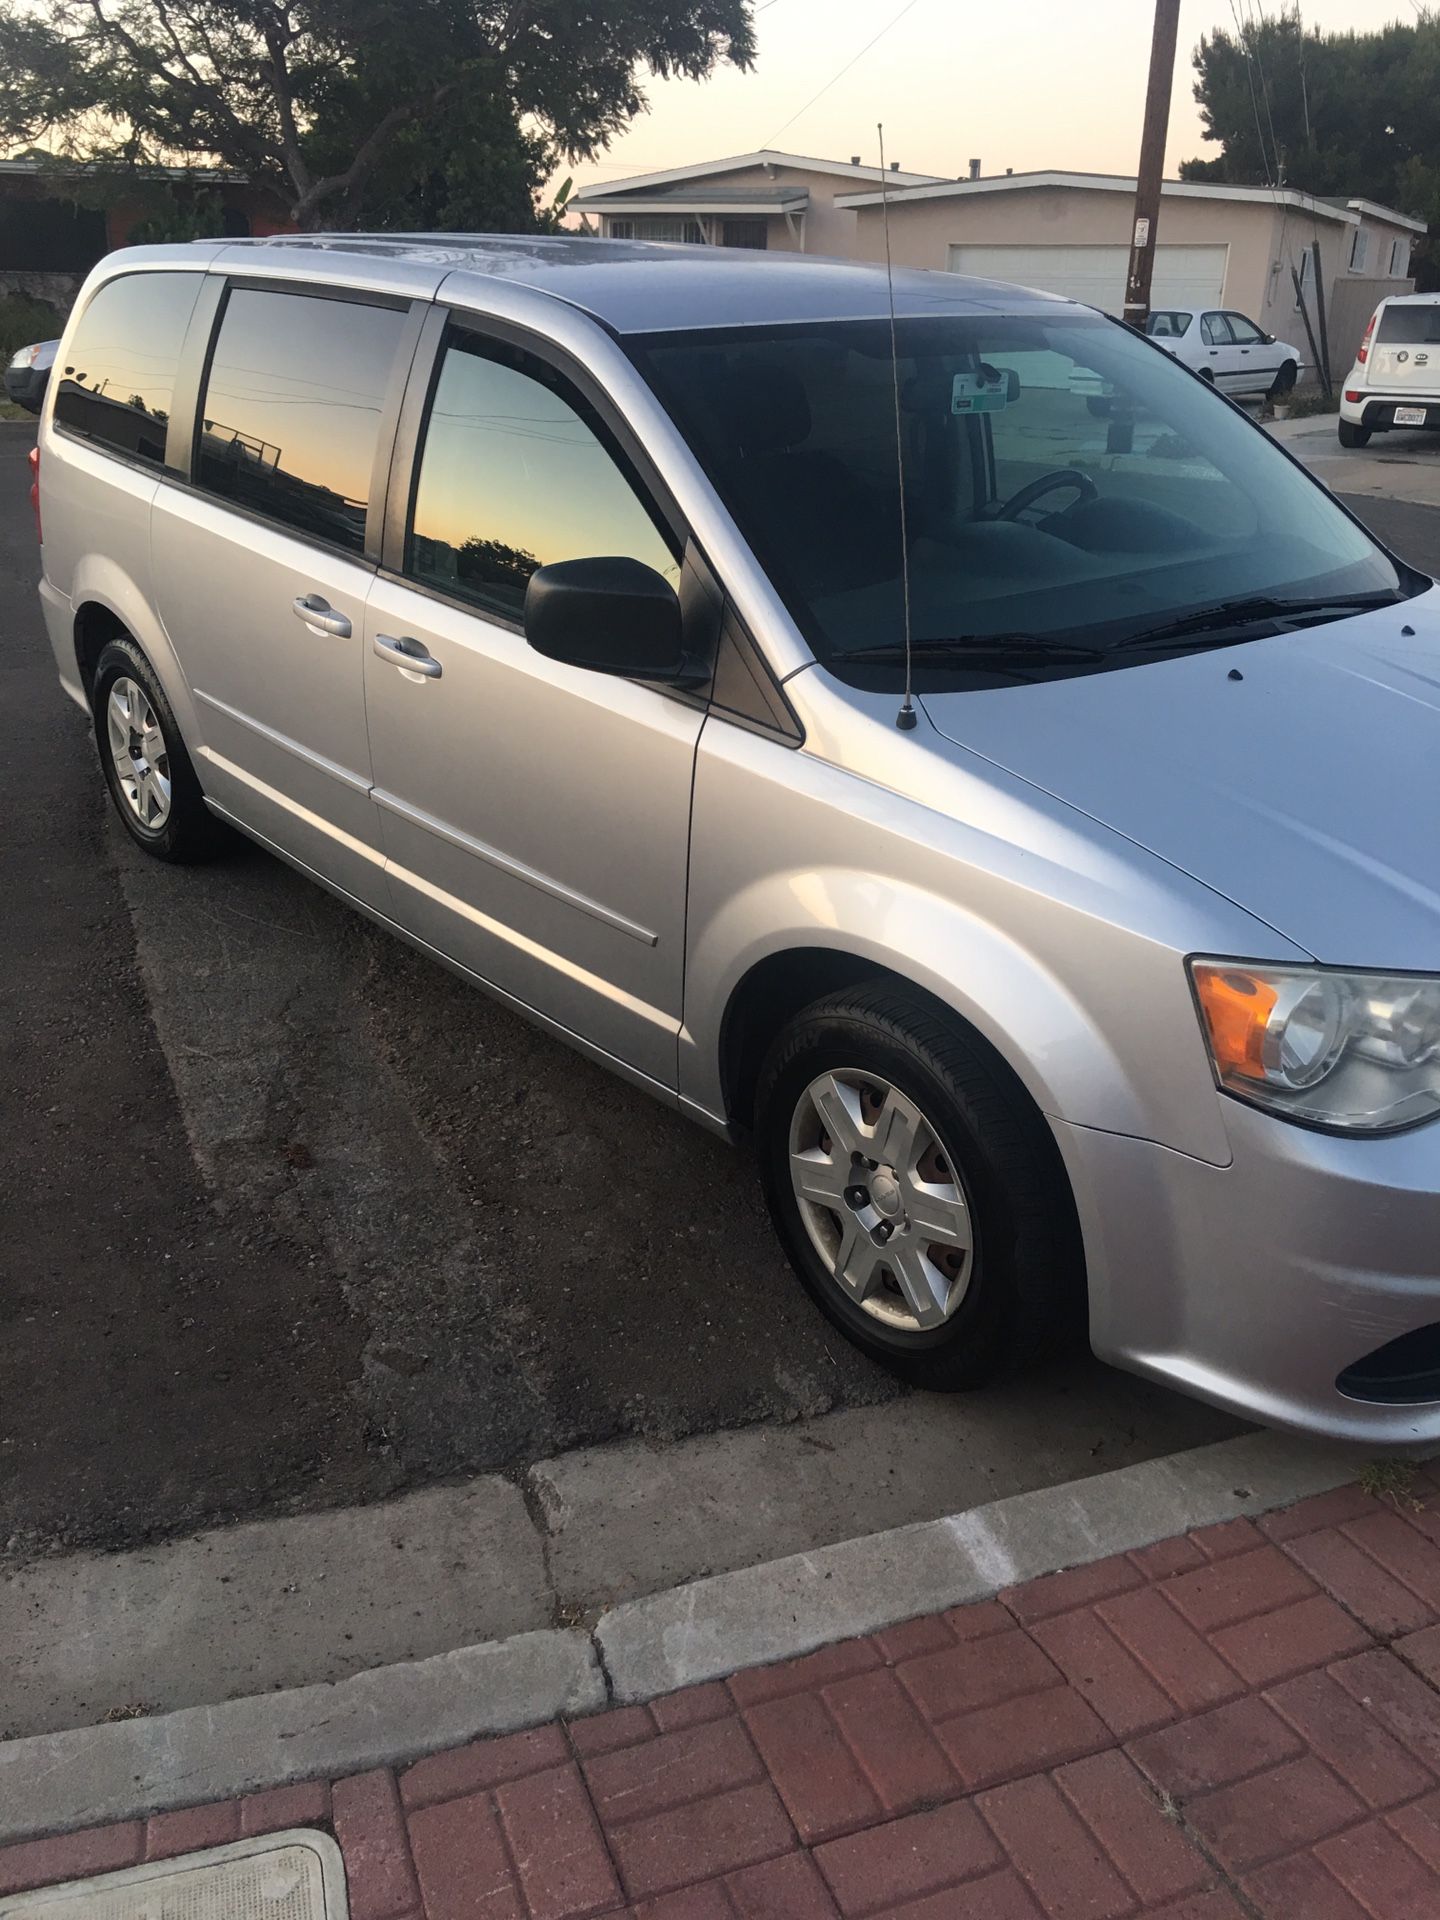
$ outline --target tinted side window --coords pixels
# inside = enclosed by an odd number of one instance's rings
[[[1209,313],[1204,316],[1202,324],[1202,336],[1207,345],[1217,346],[1233,343],[1229,325],[1224,315],[1220,313]]]
[[[224,308],[202,403],[197,478],[203,487],[297,530],[351,550],[361,550],[380,417],[404,320],[398,309],[302,294],[232,288]]]
[[[1251,345],[1263,342],[1264,336],[1260,329],[1246,317],[1232,312],[1226,316],[1232,337],[1237,344]]]
[[[163,464],[166,434],[180,352],[203,278],[199,272],[135,272],[102,284],[84,311],[66,351],[54,405],[55,422],[115,450],[158,464]]]
[[[561,560],[620,555],[638,559],[677,584],[680,567],[599,420],[577,392],[546,364],[516,349],[454,333],[443,349],[422,451],[406,557],[408,575],[512,618],[520,617],[529,578],[540,566]]]

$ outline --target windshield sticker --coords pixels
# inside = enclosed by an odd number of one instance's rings
[[[988,366],[982,366],[973,372],[963,372],[954,374],[952,392],[952,413],[956,415],[1000,411],[1006,408],[1008,401],[1008,383],[1006,374]]]

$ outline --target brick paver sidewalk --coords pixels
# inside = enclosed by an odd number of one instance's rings
[[[839,1914],[907,1920],[1239,1920],[1437,1920],[1440,1890],[1440,1486],[1421,1474],[1417,1507],[1350,1489],[1030,1583],[1003,1596],[653,1702],[437,1754],[409,1768],[302,1787],[0,1850],[0,1894],[292,1824],[328,1825],[345,1851],[354,1920],[566,1920],[617,1913],[657,1920],[802,1920]]]

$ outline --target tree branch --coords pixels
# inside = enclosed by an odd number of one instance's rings
[[[192,81],[191,92],[221,121],[228,125],[238,145],[263,166],[268,165],[272,157],[254,132],[233,113],[219,88],[208,83],[192,68],[182,49],[179,55]],[[184,85],[151,51],[138,42],[123,24],[106,16],[100,0],[87,0],[102,35],[112,36],[124,47],[140,71],[162,79],[175,91],[184,93]],[[174,39],[174,31],[162,0],[153,0],[157,14],[169,38]]]
[[[376,164],[385,145],[396,131],[426,106],[437,107],[454,89],[453,81],[436,89],[427,97],[414,97],[393,107],[385,114],[358,148],[350,165],[344,172],[327,176],[315,181],[296,207],[296,219],[302,226],[322,200],[350,192],[363,183]]]
[[[271,20],[264,28],[264,38],[270,58],[271,81],[280,122],[282,150],[286,167],[294,185],[298,201],[303,204],[313,185],[313,177],[303,155],[285,52],[293,33],[281,35],[278,20]]]

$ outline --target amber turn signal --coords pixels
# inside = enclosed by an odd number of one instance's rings
[[[1268,1025],[1279,998],[1275,986],[1240,967],[1197,964],[1193,970],[1195,988],[1206,1027],[1215,1064],[1222,1078],[1237,1074],[1248,1079],[1265,1080],[1266,1070],[1263,1049]]]

